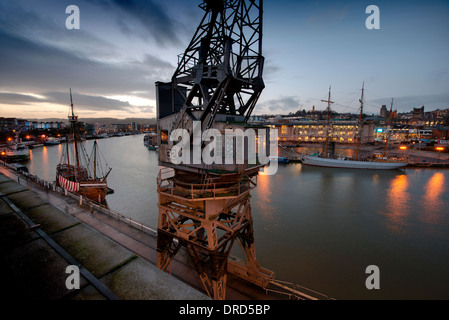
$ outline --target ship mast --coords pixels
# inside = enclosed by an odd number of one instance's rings
[[[71,167],[70,169],[70,163],[69,148],[69,140],[67,137],[66,141],[66,145],[67,161],[67,169],[70,174]]]
[[[361,99],[359,100],[361,105],[360,108],[360,113],[358,127],[357,142],[356,151],[355,160],[358,160],[359,158],[359,151],[361,142],[362,128],[363,107],[364,95],[364,83],[363,81],[362,90]]]
[[[97,142],[95,139],[94,144],[94,174],[93,176],[94,180],[97,180],[96,169],[96,162],[97,146]]]
[[[329,141],[330,127],[330,105],[335,102],[331,101],[331,85],[329,88],[328,100],[320,100],[323,102],[327,102],[328,104],[327,109],[327,113],[326,132],[326,136],[324,153],[324,157],[327,158],[327,154]]]
[[[74,141],[75,154],[76,160],[76,164],[78,168],[80,166],[78,148],[78,144],[77,139],[78,141],[77,130],[77,119],[78,117],[74,115],[73,107],[73,103],[71,89],[70,90],[71,112],[71,115],[69,115],[69,121],[71,124],[71,125]]]
[[[392,113],[393,103],[394,98],[392,98],[392,99],[389,116],[388,115],[387,132],[387,140],[385,145],[384,154],[383,152],[383,157],[386,157],[387,151],[387,149],[389,145],[391,135],[390,130],[390,126],[392,117]]]

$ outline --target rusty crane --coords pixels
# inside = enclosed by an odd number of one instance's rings
[[[159,156],[159,163],[162,168],[158,177],[158,206],[157,267],[168,272],[175,257],[183,246],[196,268],[204,290],[213,299],[225,299],[227,275],[231,274],[264,288],[274,283],[274,273],[258,264],[255,253],[255,242],[250,202],[250,191],[256,187],[259,171],[266,163],[252,162],[245,153],[243,162],[237,162],[237,152],[233,152],[229,161],[229,151],[240,149],[247,151],[251,148],[243,146],[235,139],[230,142],[221,141],[213,151],[215,158],[222,157],[212,164],[194,160],[208,147],[202,138],[207,130],[212,129],[219,133],[255,128],[248,124],[248,120],[264,88],[263,74],[264,58],[262,54],[262,25],[263,9],[262,0],[206,0],[198,6],[204,11],[204,15],[185,52],[179,56],[178,64],[170,82],[156,82]],[[182,129],[184,145],[194,151],[182,155],[184,161],[173,161],[179,154],[179,150],[174,151],[179,139],[171,135]],[[242,250],[244,263],[230,259],[231,249],[236,242]],[[256,137],[260,146],[272,142],[266,128],[261,131],[266,133]]]

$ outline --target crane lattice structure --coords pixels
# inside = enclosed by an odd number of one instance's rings
[[[247,122],[265,86],[262,77],[264,61],[262,54],[262,0],[206,0],[199,6],[205,13],[186,51],[179,58],[178,65],[170,82],[156,82],[158,121],[159,164],[165,168],[160,171],[158,178],[159,215],[158,220],[157,266],[164,271],[168,271],[175,256],[182,247],[186,248],[197,269],[202,285],[209,296],[215,299],[226,299],[226,275],[230,273],[265,288],[274,277],[274,273],[261,267],[256,259],[250,201],[250,192],[256,185],[260,164],[216,164],[212,165],[187,163],[174,164],[171,158],[174,142],[168,138],[175,129],[184,129],[192,137],[194,122],[200,123],[202,131],[212,128],[222,132],[227,129],[246,128],[250,127]],[[242,250],[245,262],[239,263],[229,259],[230,251],[236,241]]]

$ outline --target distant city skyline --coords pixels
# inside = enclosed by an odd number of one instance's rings
[[[182,53],[191,39],[204,13],[198,6],[202,1],[160,0],[82,0],[78,1],[32,0],[0,1],[0,117],[15,117],[27,119],[66,118],[70,106],[69,88],[72,89],[75,108],[78,115],[85,118],[155,118],[155,86],[155,81],[169,81],[176,67],[178,55]],[[425,106],[426,111],[449,108],[449,58],[449,2],[443,0],[419,1],[383,0],[379,1],[349,0],[320,1],[266,0],[264,4],[264,23],[263,54],[266,60],[264,74],[265,88],[253,114],[286,114],[300,110],[324,110],[327,105],[320,100],[327,99],[328,89],[332,86],[333,111],[357,113],[362,84],[365,83],[365,114],[379,114],[381,104],[390,107],[391,97],[398,112],[409,112],[415,107]],[[380,13],[380,30],[369,30],[365,23],[370,14],[365,12],[367,7],[373,4],[379,7]],[[70,16],[65,9],[70,5],[76,5],[80,11],[80,29],[66,29],[66,20]]]

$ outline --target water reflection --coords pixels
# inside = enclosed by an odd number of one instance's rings
[[[251,192],[251,202],[257,255],[263,265],[276,272],[278,279],[299,283],[338,298],[373,298],[372,292],[365,289],[363,273],[365,267],[372,263],[388,266],[388,275],[383,275],[384,288],[376,293],[376,298],[447,299],[449,248],[449,170],[411,169],[379,171],[347,170],[316,168],[299,164],[280,165],[276,176],[258,176],[258,187]],[[159,171],[157,153],[143,147],[142,136],[127,136],[98,140],[100,148],[113,170],[108,180],[115,193],[108,196],[108,203],[112,210],[122,213],[153,228],[157,226],[158,209],[157,204],[156,178]],[[48,162],[44,164],[42,148],[33,149],[29,166],[33,168],[32,173],[51,182],[55,177],[54,170],[60,158],[61,151],[65,145],[47,147]],[[48,165],[49,176],[45,177],[42,171]],[[238,253],[240,247],[234,246]]]
[[[408,176],[404,174],[405,175],[398,175],[391,181],[390,187],[387,191],[387,200],[386,211],[385,213],[388,219],[387,224],[387,228],[395,232],[399,233],[404,232],[404,228],[406,225],[406,219],[409,214],[409,206],[410,196],[408,190],[409,185]]]
[[[27,165],[29,172],[33,173],[35,171],[34,168],[34,161],[33,161],[35,157],[34,150],[30,150],[30,158],[28,163],[27,164]]]
[[[270,176],[266,175],[259,175],[257,178],[257,189],[259,200],[256,204],[258,210],[263,218],[272,221],[274,218],[275,209],[271,203],[272,201],[272,189],[270,181],[271,181]]]
[[[421,217],[421,220],[427,223],[436,224],[441,221],[443,217],[444,207],[444,203],[443,196],[445,193],[446,188],[445,185],[445,178],[444,174],[440,172],[436,172],[427,182],[424,187],[425,192],[422,198],[422,204],[424,216]]]
[[[49,165],[48,154],[48,150],[47,146],[44,146],[42,149],[42,169],[43,173],[45,176],[49,176]]]
[[[264,201],[267,202],[271,202],[270,196],[272,195],[272,191],[270,189],[270,180],[268,176],[269,175],[259,175],[257,178],[257,185],[258,191],[261,195],[262,196]]]

